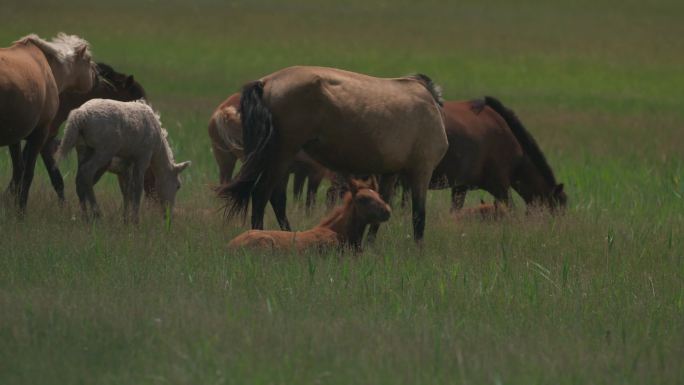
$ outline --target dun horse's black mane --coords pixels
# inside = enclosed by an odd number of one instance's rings
[[[483,102],[488,106],[493,109],[506,121],[517,140],[525,152],[536,166],[544,179],[553,187],[557,183],[553,172],[544,155],[538,145],[536,141],[526,129],[513,111],[505,107],[498,99],[486,95]]]
[[[411,75],[407,77],[417,80],[423,84],[425,88],[429,91],[437,103],[442,107],[444,101],[442,95],[441,87],[435,83],[434,83],[432,79],[424,74],[419,73]]]

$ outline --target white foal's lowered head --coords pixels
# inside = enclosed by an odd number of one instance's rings
[[[168,173],[165,175],[157,177],[155,174],[156,190],[163,210],[166,211],[167,209],[172,210],[175,204],[176,195],[182,184],[181,183],[180,173],[191,165],[191,161],[186,161],[179,163],[174,163]]]

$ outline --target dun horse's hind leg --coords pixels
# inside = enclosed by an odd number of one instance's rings
[[[426,201],[428,185],[431,177],[431,171],[429,172],[409,176],[409,182],[411,187],[412,199],[412,218],[414,234],[414,238],[416,242],[421,243],[424,236],[425,221],[426,215]]]
[[[451,213],[455,212],[463,208],[468,190],[467,186],[452,186],[451,191],[452,200]]]
[[[288,179],[289,178],[285,177],[282,182],[278,184],[275,188],[270,198],[270,202],[279,225],[282,231],[291,231],[291,227],[288,219],[286,214],[286,210],[287,196],[286,191]]]
[[[272,168],[263,174],[252,193],[252,229],[263,230],[263,220],[265,208],[267,201],[271,199],[276,188],[286,180],[291,163],[294,158],[294,153],[288,157],[286,156],[275,157]],[[286,198],[283,190],[276,194],[276,203],[273,207],[279,217],[279,223],[284,217],[286,222],[285,212]],[[281,223],[281,228],[285,224],[289,227],[289,223],[285,223]]]
[[[62,208],[65,204],[64,187],[64,183],[63,178],[54,158],[54,154],[59,144],[58,138],[54,138],[44,145],[41,151],[41,157],[49,176],[52,185],[58,197],[59,204]]]
[[[399,174],[389,174],[381,176],[379,183],[379,190],[378,192],[382,199],[390,205],[394,192],[394,190]],[[369,229],[367,239],[369,243],[374,242],[378,232],[380,224],[378,223],[371,223]]]

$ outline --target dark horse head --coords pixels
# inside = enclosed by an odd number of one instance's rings
[[[506,122],[525,153],[525,159],[517,168],[513,182],[513,187],[523,198],[527,204],[536,204],[546,206],[553,212],[559,209],[564,209],[567,204],[567,197],[562,183],[558,183],[550,166],[537,143],[513,111],[505,107],[498,99],[488,96],[485,99],[485,104],[495,110]]]
[[[123,101],[131,101],[146,98],[146,93],[142,86],[135,80],[133,75],[128,75],[116,72],[112,67],[104,63],[97,63],[97,70],[99,81],[98,85],[94,87],[90,94],[98,94],[94,97],[111,99]]]

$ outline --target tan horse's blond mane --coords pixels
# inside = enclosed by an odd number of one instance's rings
[[[72,61],[78,51],[85,47],[85,55],[88,59],[91,57],[90,46],[88,42],[79,36],[74,35],[70,35],[60,32],[51,41],[47,41],[34,34],[28,35],[14,42],[14,44],[23,44],[32,43],[38,47],[47,56],[53,57],[63,63]]]

